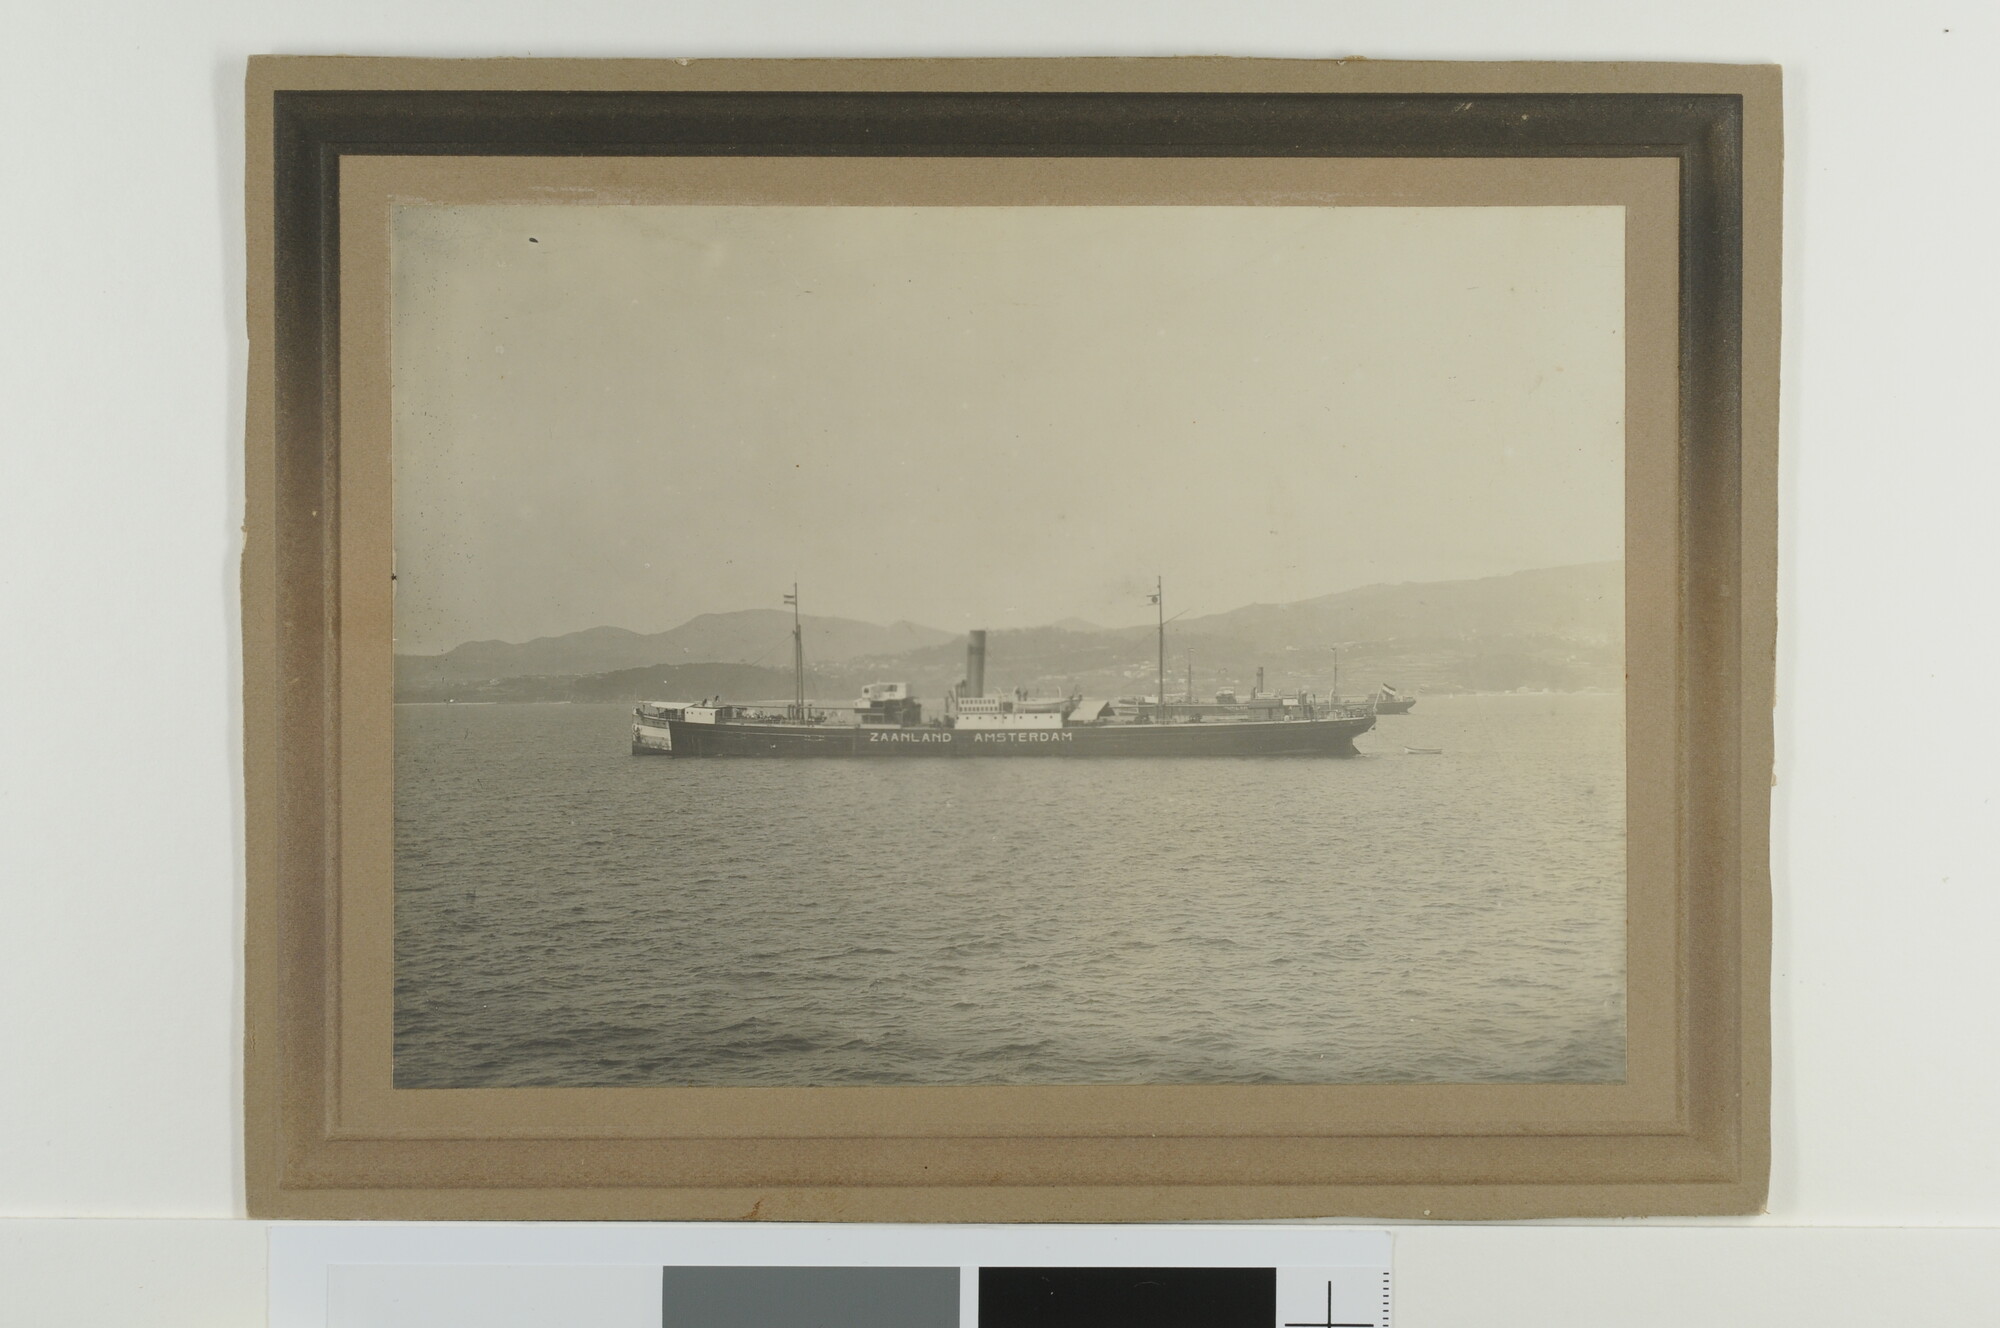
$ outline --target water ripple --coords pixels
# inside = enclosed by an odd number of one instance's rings
[[[627,755],[622,706],[402,707],[398,709],[396,1083],[408,1087],[889,1084],[1618,1081],[1624,1070],[1624,786],[1617,696],[1433,698],[1363,741],[1379,754],[1363,761],[684,762]],[[1402,743],[1446,748],[1445,757],[1403,758]]]

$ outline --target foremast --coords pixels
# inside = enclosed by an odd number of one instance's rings
[[[800,615],[798,585],[795,581],[791,591],[783,597],[785,603],[794,609],[794,625],[792,635],[794,650],[795,695],[792,717],[801,720],[807,718],[806,705],[805,669],[802,638],[802,620]]]

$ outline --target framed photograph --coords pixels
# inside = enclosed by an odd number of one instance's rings
[[[250,379],[244,592],[248,826],[248,1201],[254,1217],[1008,1221],[1320,1217],[1475,1218],[1756,1212],[1768,1157],[1768,890],[1779,296],[1780,78],[1771,67],[1173,60],[714,62],[259,58],[248,72]]]

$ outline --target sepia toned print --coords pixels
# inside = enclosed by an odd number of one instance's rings
[[[1625,1079],[1625,219],[1622,207],[703,207],[404,204],[391,212],[396,688],[396,1086],[403,1087],[995,1084],[1617,1083]]]
[[[805,1220],[1067,1220],[1352,1216],[1469,1218],[1755,1212],[1768,1175],[1768,877],[1761,864],[1769,786],[1780,142],[1776,70],[1714,65],[1402,65],[1370,61],[654,62],[253,60],[247,104],[251,341],[245,578],[246,1184],[257,1216]],[[423,642],[411,529],[405,351],[415,346],[391,274],[398,208],[540,207],[1214,207],[1259,209],[1623,207],[1624,547],[1588,561],[1400,571],[1209,601],[1188,561],[1136,552],[1111,575],[1124,603],[1024,622],[1132,632],[1098,659],[1032,658],[1006,601],[855,616],[811,563],[731,608],[681,605],[618,630],[502,625]],[[1599,684],[1530,680],[1523,661],[1591,665],[1591,648],[1479,650],[1487,619],[1467,608],[1442,634],[1402,615],[1332,628],[1338,673],[1283,680],[1262,638],[1235,665],[1180,638],[1197,619],[1370,590],[1463,583],[1623,559],[1623,1077],[1575,1078],[1600,1038],[1584,1034],[1566,1078],[1487,1078],[1411,1052],[1413,1029],[1535,1075],[1505,1030],[1567,1040],[1521,1006],[1546,999],[1562,950],[1616,952],[1568,930],[1504,966],[1468,1008],[1434,981],[1494,944],[1495,924],[1469,949],[1436,924],[1456,898],[1395,930],[1442,944],[1374,961],[1310,908],[1394,890],[1447,831],[1466,845],[1451,870],[1493,876],[1528,841],[1562,842],[1548,791],[1511,806],[1498,790],[1384,807],[1300,787],[1171,796],[1159,780],[1059,824],[1001,783],[1016,777],[1259,766],[1399,773],[1455,767],[1467,744],[1417,734],[1451,696],[1439,647],[1435,688],[1363,643],[1461,647],[1500,667],[1462,689],[1528,699]],[[1183,695],[1310,701],[1377,701],[1355,756],[1131,760],[803,760],[632,754],[643,703],[790,719],[802,655],[811,721],[853,720],[867,685],[907,682],[916,728],[956,728],[957,701],[1111,700],[1093,720],[1193,722]],[[961,975],[860,950],[902,943],[934,911],[940,928],[997,942],[949,962],[990,979],[1030,944],[1074,941],[1055,1046],[999,1047],[1012,1015],[981,1010],[1042,978],[937,999],[897,983]],[[650,769],[658,788],[725,769],[842,775],[849,816],[801,826],[799,779],[778,779],[749,817],[675,795],[613,808],[619,770]],[[1403,1019],[1301,1033],[1228,952],[1252,941],[1367,1015],[1404,1002]],[[530,732],[413,762],[415,716],[585,713],[603,680],[603,736]],[[888,1034],[926,1033],[917,1075],[816,1085],[818,1049],[889,1065],[854,999],[860,977]],[[1170,501],[1149,467],[1123,467],[1117,487],[1072,486],[1094,512],[1173,514],[1225,495],[1200,471]],[[852,825],[899,846],[936,890],[848,889]],[[653,531],[670,530],[675,486],[717,460],[676,452],[664,473],[599,476],[601,487],[653,485]],[[1329,505],[1298,470],[1268,493],[1367,522],[1376,486],[1345,476]],[[610,903],[579,887],[631,839],[647,856]],[[750,1001],[794,1042],[704,1023],[703,1008]],[[1249,894],[1188,884],[1249,853],[1273,886]],[[1205,381],[1186,358],[1123,400],[1132,412]],[[799,1083],[733,1083],[695,1063],[731,1053]],[[1375,857],[1273,838],[1326,818]],[[694,925],[725,889],[739,892],[754,935]],[[756,960],[824,930],[807,982]],[[738,612],[759,643],[677,633],[680,625]],[[932,648],[931,670],[881,670],[821,684],[843,659],[905,662]],[[548,456],[589,456],[527,392],[510,413],[556,423]],[[590,643],[632,634],[637,659],[573,658],[574,632]],[[1246,1046],[1244,1078],[1216,1075],[1218,1024]],[[480,765],[561,775],[513,798]],[[491,538],[463,551],[517,577],[532,569]],[[468,400],[432,412],[462,418],[496,395],[466,360]],[[1061,1082],[1095,1051],[1132,1055],[1127,1069]],[[985,698],[972,696],[968,636],[987,630]],[[1121,937],[1104,914],[1122,899],[1153,933]],[[1466,912],[1504,920],[1514,899],[1468,891]],[[1049,537],[1041,527],[988,569],[1022,566]],[[1573,748],[1548,754],[1588,789],[1589,763]],[[742,678],[678,669],[764,668],[752,702]],[[689,850],[732,859],[658,875]],[[1371,1043],[1404,1080],[1368,1079]],[[409,941],[427,931],[433,974],[419,972]],[[1287,1035],[1330,1054],[1303,1070]],[[1064,890],[1094,873],[1134,889]],[[782,398],[736,394],[746,419]],[[798,1014],[833,1011],[838,1042]],[[453,481],[469,491],[497,478],[470,466]],[[778,875],[793,898],[741,886]],[[984,892],[998,927],[964,912]],[[567,705],[533,702],[568,678]],[[1105,549],[1057,563],[1109,567]]]

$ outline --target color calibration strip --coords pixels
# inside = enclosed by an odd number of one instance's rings
[[[1225,1267],[809,1267],[717,1266],[646,1269],[577,1266],[351,1265],[330,1269],[327,1328],[639,1328],[773,1328],[962,1328],[961,1277],[977,1278],[971,1328],[1389,1328],[1389,1271],[1363,1268],[1288,1269]],[[649,1313],[635,1304],[641,1278],[657,1286]]]
[[[720,1233],[671,1228],[496,1225],[473,1232],[383,1224],[328,1231],[315,1225],[272,1231],[271,1328],[1391,1328],[1390,1241],[1387,1232],[1350,1229],[1196,1228],[846,1228],[837,1232],[743,1227]],[[639,1263],[630,1256],[678,1246],[699,1261]],[[815,1255],[825,1262],[749,1262],[756,1256]],[[1261,1243],[1263,1254],[1293,1260],[1252,1265]]]

